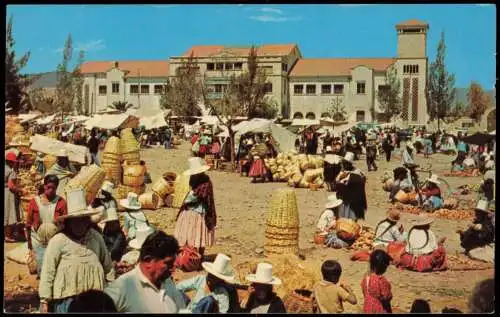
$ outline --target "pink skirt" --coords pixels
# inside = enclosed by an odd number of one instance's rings
[[[204,215],[189,209],[181,212],[177,220],[174,234],[180,246],[188,245],[197,248],[214,246],[215,238],[215,227],[211,230],[208,229],[205,223]]]
[[[251,167],[249,174],[250,177],[264,177],[266,173],[266,170],[263,159],[258,159],[254,161]]]

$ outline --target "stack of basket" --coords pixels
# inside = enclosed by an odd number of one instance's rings
[[[122,166],[123,168],[123,184],[119,185],[119,191],[122,197],[125,198],[129,192],[133,192],[139,195],[143,194],[145,191],[144,177],[145,173],[145,166],[138,164],[129,164],[127,160]]]
[[[65,188],[65,191],[81,187],[85,189],[87,196],[87,203],[90,204],[93,200],[97,194],[103,183],[105,179],[106,174],[104,170],[97,165],[93,164],[93,165],[87,167],[83,167],[79,173],[72,179],[68,183]]]
[[[174,186],[175,190],[175,194],[169,196],[169,197],[173,196],[172,198],[171,207],[174,208],[179,208],[181,207],[184,200],[188,193],[189,193],[190,189],[189,181],[190,177],[189,175],[180,174],[176,179],[175,182]],[[168,203],[165,203],[166,206],[168,206]]]
[[[140,146],[132,132],[132,128],[122,129],[120,136],[120,152],[123,160],[126,161],[130,165],[140,165]]]
[[[177,174],[172,172],[166,172],[153,184],[152,189],[153,193],[162,201],[170,202],[166,206],[170,208],[173,197],[168,197],[173,195],[175,186],[175,182],[177,178]]]
[[[275,194],[271,200],[266,229],[266,240],[264,248],[266,255],[277,254],[285,254],[289,253],[294,254],[298,254],[299,220],[298,211],[295,193],[292,189],[279,189]]]
[[[121,180],[120,152],[120,139],[114,136],[107,140],[102,156],[102,161],[101,166],[105,171],[107,180],[115,184],[120,184]]]

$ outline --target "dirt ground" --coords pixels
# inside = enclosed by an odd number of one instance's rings
[[[286,187],[286,183],[276,183],[252,184],[249,178],[239,176],[239,174],[220,171],[208,171],[214,186],[217,215],[216,245],[206,250],[206,254],[213,255],[222,252],[231,256],[233,265],[252,259],[259,258],[265,259],[263,252],[266,217],[270,199],[276,189]],[[428,300],[434,313],[439,313],[445,306],[457,308],[466,313],[468,299],[476,283],[485,279],[494,277],[494,270],[464,271],[450,271],[431,273],[421,273],[399,270],[391,265],[385,275],[392,285],[393,298],[392,303],[395,311],[408,312],[414,299],[419,298]],[[324,188],[314,192],[307,189],[295,189],[300,217],[300,249],[305,258],[303,265],[319,271],[322,261],[333,258],[341,263],[343,270],[341,282],[351,285],[358,299],[358,305],[345,305],[345,312],[362,312],[363,299],[360,283],[369,266],[366,262],[352,262],[349,258],[352,251],[327,248],[316,245],[312,242],[316,221],[324,209],[323,207],[329,194]],[[37,301],[37,282],[34,276],[30,276],[26,266],[4,259],[4,297],[7,311],[33,311]],[[380,178],[386,170],[391,171],[400,164],[400,155],[395,155],[388,164],[381,156],[377,161],[378,171],[366,173],[368,178],[366,189],[368,202],[366,224],[374,228],[378,222],[382,220],[389,205],[387,201],[387,193],[382,190]],[[180,173],[187,168],[187,159],[190,155],[189,144],[185,142],[174,150],[165,150],[161,148],[145,149],[142,154],[154,182],[161,175],[168,171]],[[455,231],[460,228],[465,228],[468,222],[440,219],[436,219],[431,227],[438,237],[447,237],[445,245],[449,255],[462,251]],[[148,218],[169,234],[173,234],[177,209],[163,208],[155,211],[145,211]],[[429,159],[435,172],[440,176],[449,169],[453,157],[440,154],[435,154]],[[459,185],[479,183],[481,177],[448,177],[447,180],[454,191]],[[405,229],[409,229],[409,223],[416,215],[402,213],[401,220]],[[357,166],[366,171],[366,161],[362,159],[355,162]],[[175,279],[180,279],[193,275],[176,271]],[[418,155],[415,162],[423,167],[427,159]],[[15,248],[18,244],[3,244],[6,251]]]

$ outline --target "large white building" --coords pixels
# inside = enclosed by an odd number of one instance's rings
[[[326,114],[333,103],[344,106],[350,120],[367,121],[377,120],[381,111],[380,105],[376,97],[377,91],[385,86],[385,75],[388,68],[394,66],[400,79],[403,104],[402,116],[405,122],[422,124],[427,122],[427,107],[425,95],[428,59],[426,53],[428,24],[415,19],[396,25],[398,42],[397,55],[393,57],[379,58],[327,58],[323,59],[303,58],[297,44],[271,45],[264,45],[257,47],[258,65],[263,68],[268,76],[267,95],[274,100],[284,118],[297,118],[301,117],[318,118]],[[238,74],[247,69],[246,63],[249,51],[249,47],[230,47],[218,45],[209,46],[193,46],[181,56],[176,56],[164,61],[129,61],[87,62],[81,67],[85,77],[84,86],[84,104],[90,113],[100,112],[115,101],[125,101],[136,106],[158,108],[160,100],[160,90],[169,77],[173,77],[189,56],[193,57],[202,74],[206,76],[206,84],[211,98],[219,98],[225,88],[231,75]],[[375,118],[371,117],[374,108]]]

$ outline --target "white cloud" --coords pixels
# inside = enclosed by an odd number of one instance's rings
[[[86,52],[93,51],[97,51],[105,49],[106,47],[104,40],[100,39],[98,40],[93,40],[83,43],[77,43],[77,44],[74,49],[78,51],[82,50]]]
[[[261,8],[260,11],[263,12],[272,13],[276,13],[282,15],[284,12],[283,11],[279,9],[271,8],[263,7],[265,8]]]
[[[251,16],[250,19],[257,20],[263,22],[278,22],[297,21],[302,19],[302,17],[300,16],[293,17],[279,16],[265,15],[261,15],[259,16]]]

